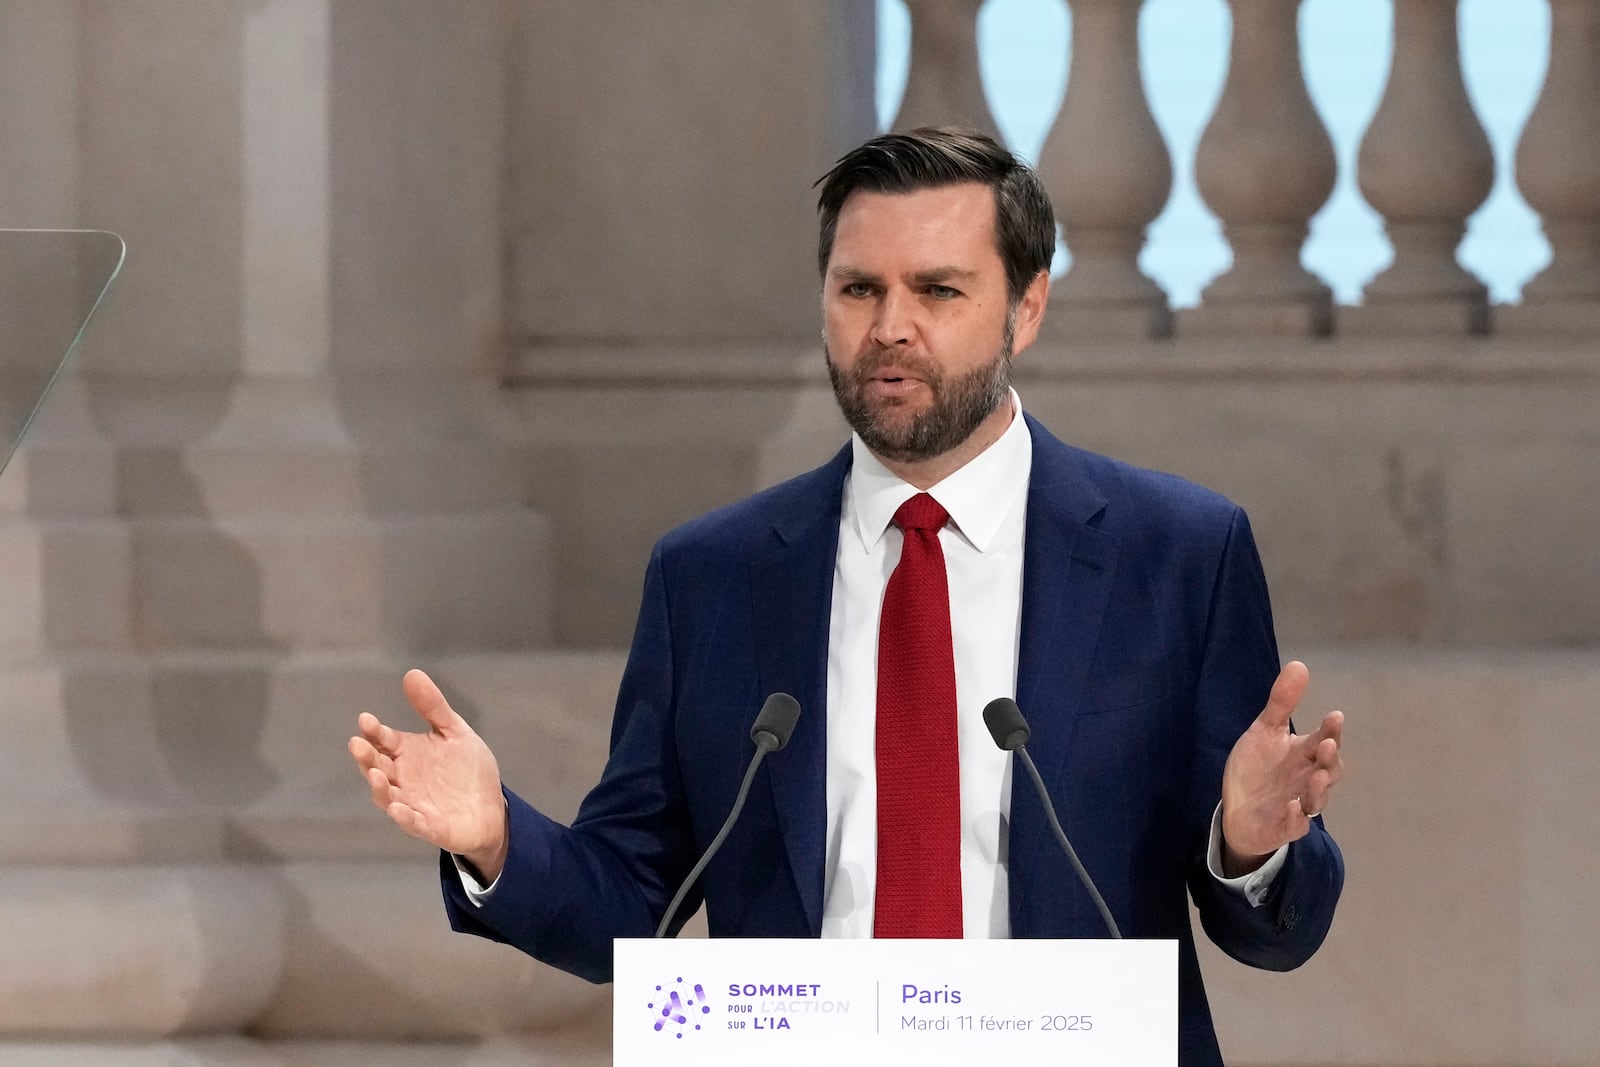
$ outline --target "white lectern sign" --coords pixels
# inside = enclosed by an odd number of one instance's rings
[[[971,1067],[976,1056],[993,1055],[1006,1064],[1072,1064],[1078,1067],[1175,1067],[1177,1060],[1177,942],[1169,940],[785,940],[763,939],[663,940],[626,939],[615,942],[613,1063],[619,1067],[789,1065],[914,1064],[918,1067]]]

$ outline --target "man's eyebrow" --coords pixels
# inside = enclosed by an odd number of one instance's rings
[[[913,275],[913,280],[924,284],[937,283],[950,280],[971,281],[979,277],[978,271],[951,265],[920,271]]]
[[[912,281],[921,284],[934,284],[952,280],[971,281],[980,277],[976,270],[950,265],[918,271],[912,275]],[[863,269],[846,264],[830,267],[828,273],[830,277],[843,281],[877,281],[877,275]]]

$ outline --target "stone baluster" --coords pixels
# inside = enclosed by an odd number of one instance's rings
[[[1394,52],[1385,94],[1358,151],[1358,184],[1366,200],[1382,215],[1394,252],[1392,263],[1368,284],[1363,292],[1364,306],[1341,313],[1341,328],[1363,333],[1486,332],[1488,327],[1487,289],[1477,277],[1458,263],[1455,252],[1464,234],[1467,218],[1486,200],[1494,181],[1492,149],[1467,95],[1461,71],[1457,26],[1457,0],[1394,0]]]
[[[1301,69],[1297,22],[1300,0],[1230,0],[1232,35],[1227,79],[1216,109],[1201,138],[1195,162],[1196,183],[1203,200],[1220,217],[1234,263],[1202,292],[1202,306],[1181,313],[1177,327],[1184,333],[1319,335],[1332,331],[1332,297],[1328,286],[1301,265],[1300,254],[1310,219],[1331,194],[1337,174],[1333,145],[1310,99]]]
[[[1171,316],[1165,292],[1137,266],[1147,227],[1161,211],[1171,190],[1171,160],[1147,103],[1139,68],[1138,17],[1144,0],[1069,0],[1073,16],[1068,83],[1063,105],[1041,152],[1040,174],[1051,195],[1073,261],[1054,288],[1051,313],[1045,321],[1049,336],[1162,337],[1170,332]]]
[[[910,66],[902,102],[891,129],[904,130],[923,126],[957,124],[972,127],[999,139],[998,129],[984,94],[979,63],[976,21],[983,0],[906,0],[912,22]]]
[[[1552,261],[1522,292],[1522,306],[1496,310],[1501,328],[1592,332],[1600,328],[1600,0],[1551,0],[1551,51],[1545,84],[1519,143],[1516,160],[1517,183],[1526,201],[1542,215],[1544,231],[1552,247]]]

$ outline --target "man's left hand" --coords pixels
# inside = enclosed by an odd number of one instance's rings
[[[1290,733],[1290,718],[1303,696],[1310,677],[1304,664],[1294,660],[1285,666],[1274,684],[1266,707],[1234,746],[1225,766],[1222,785],[1224,874],[1233,878],[1256,870],[1274,851],[1308,833],[1312,817],[1322,812],[1344,771],[1340,744],[1345,715],[1338,710],[1327,713],[1316,730],[1303,736]]]

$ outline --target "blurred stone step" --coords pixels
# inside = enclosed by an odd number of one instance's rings
[[[357,649],[396,647],[449,650],[539,647],[551,637],[553,611],[547,522],[531,510],[504,508],[490,511],[428,515],[310,519],[144,519],[140,520],[0,518],[0,579],[8,593],[0,603],[0,656],[13,657],[50,650],[230,648]]]
[[[155,650],[201,647],[324,649],[409,648],[452,650],[536,647],[546,642],[551,629],[549,558],[546,521],[532,511],[508,508],[482,512],[376,518],[194,520],[134,520],[135,637],[142,648]]]
[[[0,1041],[0,1061],[8,1067],[442,1067],[443,1063],[456,1067],[611,1067],[610,1021],[584,1029],[474,1041],[261,1041],[238,1037],[96,1043]]]
[[[11,658],[41,654],[50,649],[87,649],[126,650],[132,646],[133,590],[133,536],[127,524],[108,518],[34,518],[0,514],[0,587],[6,594],[0,601],[0,656]],[[0,485],[11,483],[12,474],[9,470]]]
[[[128,447],[118,452],[119,493],[132,515],[143,517],[204,516],[216,520],[251,518],[389,516],[481,511],[521,500],[524,463],[510,451],[488,451],[479,443],[428,442],[420,446],[377,448],[345,443],[286,442],[265,437],[253,442],[202,442],[178,448]]]
[[[0,1042],[37,1038],[123,1041],[246,1031],[259,1037],[421,1041],[460,1040],[499,1034],[594,1029],[609,1012],[609,991],[550,968],[506,947],[451,932],[444,920],[434,863],[372,861],[32,868],[0,871],[0,939],[7,963],[0,971]]]
[[[83,443],[43,443],[35,445],[30,437],[12,456],[0,479],[0,516],[20,515],[49,516],[108,516],[114,512],[116,494],[115,475],[116,455],[108,446],[97,446],[91,441]]]
[[[364,648],[497,649],[541,646],[550,634],[550,581],[546,523],[531,511],[507,509],[490,512],[378,519],[280,520],[138,520],[126,526],[101,520],[17,521],[0,528],[0,568],[11,582],[0,625],[12,654],[19,649],[135,646],[152,650],[190,648]]]
[[[0,1062],[10,1067],[439,1067],[447,1064],[456,1067],[610,1067],[609,1020],[601,1020],[584,1029],[572,1029],[546,1035],[530,1035],[464,1042],[306,1041],[260,1041],[240,1037],[198,1038],[156,1042],[34,1043],[0,1041]]]
[[[0,515],[25,514],[40,516],[111,516],[116,508],[116,454],[113,446],[98,433],[91,416],[84,378],[69,367],[53,385],[0,478]]]
[[[285,655],[247,653],[79,656],[54,662],[0,663],[0,683],[8,697],[0,709],[0,800],[8,814],[0,823],[0,866],[185,861],[226,858],[333,858],[414,856],[417,847],[373,808],[345,747],[360,711],[371,710],[400,729],[420,728],[399,687],[400,677],[409,666],[424,666],[496,751],[506,782],[558,818],[570,818],[603,764],[622,657],[620,653],[558,652],[411,657],[371,652]]]

